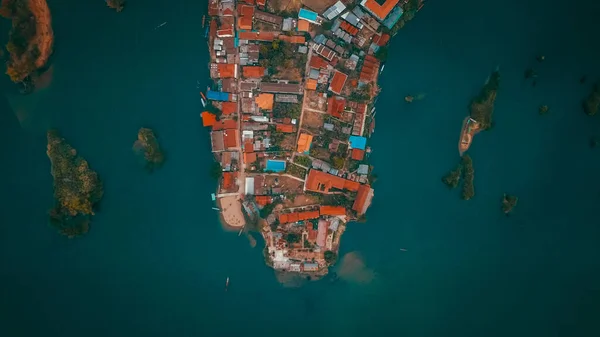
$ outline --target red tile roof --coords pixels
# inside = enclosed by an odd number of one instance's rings
[[[365,185],[361,185],[358,190],[356,199],[355,200],[353,204],[353,208],[352,209],[356,211],[359,215],[364,213],[370,204],[371,200],[370,201],[371,190],[370,186],[367,184]]]
[[[347,32],[351,35],[353,36],[357,34],[359,30],[358,28],[345,21],[342,21],[340,25],[340,28]]]
[[[222,180],[222,185],[223,189],[228,189],[232,187],[233,187],[234,181],[234,173],[232,172],[223,172],[222,175],[223,179]]]
[[[245,153],[249,153],[254,151],[254,146],[252,140],[247,140],[244,142],[244,146],[243,149]]]
[[[337,96],[333,96],[328,99],[328,106],[327,104],[328,113],[337,118],[341,118],[341,113],[343,112],[346,105],[346,100],[342,97]]]
[[[276,131],[284,133],[293,133],[294,131],[293,125],[289,124],[277,124],[276,127]]]
[[[332,215],[330,216],[345,215],[346,211],[345,207],[341,206],[321,206],[320,209],[320,214],[323,215]]]
[[[294,44],[303,44],[307,41],[306,40],[304,36],[296,36],[298,35],[291,36],[283,35],[279,35],[278,39],[279,39],[286,42]]]
[[[255,196],[255,200],[258,205],[262,206],[266,206],[266,205],[271,203],[272,202],[272,198],[270,196],[258,195],[260,196]]]
[[[378,19],[384,20],[394,7],[398,4],[399,0],[387,0],[381,5],[375,0],[366,0],[366,2],[363,6],[372,12]]]
[[[237,142],[239,131],[234,129],[229,129],[231,130],[225,130],[223,136],[224,144],[226,148],[233,148],[237,146]]]
[[[263,31],[261,32],[256,32],[249,31],[245,32],[239,32],[238,34],[238,38],[241,39],[247,40],[266,41],[273,41],[275,38],[275,34],[272,32]]]
[[[310,62],[309,64],[311,68],[317,68],[315,69],[325,68],[328,66],[328,62],[324,59],[321,57],[317,55],[313,55],[310,60]]]
[[[233,36],[233,28],[229,28],[225,29],[217,30],[217,37],[222,37]]]
[[[352,151],[351,158],[358,161],[362,161],[364,159],[365,151],[357,148],[353,148]]]
[[[229,115],[233,113],[237,113],[238,109],[238,106],[236,102],[223,102],[222,105],[222,114],[227,115]]]
[[[243,77],[248,78],[261,78],[263,77],[265,72],[265,68],[264,67],[256,66],[244,66],[243,69]]]
[[[379,40],[378,39],[377,45],[382,46],[384,46],[389,42],[390,36],[391,35],[387,34],[384,33]]]
[[[237,123],[235,120],[231,119],[226,119],[228,120],[222,120],[213,125],[213,131],[222,130],[238,129],[237,128]]]
[[[253,21],[251,17],[249,16],[243,16],[238,18],[238,28],[240,29],[247,30],[251,30],[252,28]]]
[[[219,76],[219,78],[230,78],[235,77],[236,68],[236,64],[218,63],[216,65]]]
[[[310,191],[327,193],[332,188],[340,190],[358,191],[360,184],[356,182],[352,181],[317,170],[311,169],[306,180],[305,186],[306,190],[310,190]]]
[[[246,16],[250,18],[251,20],[254,13],[255,7],[253,6],[242,4],[243,5],[238,5],[237,10],[239,15],[242,16]]]
[[[319,211],[305,211],[303,212],[298,212],[286,214],[280,214],[279,217],[279,222],[282,224],[290,223],[307,220],[312,219],[316,219],[320,217]]]
[[[337,94],[341,94],[341,92],[346,81],[348,77],[347,75],[338,71],[335,71],[334,75],[331,81],[329,88],[329,90]]]

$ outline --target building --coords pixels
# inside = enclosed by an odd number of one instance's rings
[[[274,95],[270,93],[260,93],[255,99],[256,104],[258,108],[263,109],[261,110],[271,111],[273,108]]]
[[[284,133],[293,133],[294,131],[294,126],[291,124],[277,124],[276,127],[276,131]]]
[[[365,150],[366,146],[366,138],[361,136],[350,136],[349,138],[350,146],[352,149],[356,149]]]
[[[241,31],[243,32],[238,32],[238,39],[241,40],[256,41],[269,42],[274,40],[276,36],[274,32],[263,31],[259,32],[249,31]]]
[[[212,79],[221,78],[237,78],[237,64],[217,63],[211,63],[210,68],[210,75]]]
[[[295,20],[292,18],[286,18],[283,20],[282,27],[282,31],[288,32],[286,31],[292,31],[295,26]]]
[[[360,5],[382,22],[394,8],[398,4],[399,0],[387,0],[383,1],[369,0],[362,0]],[[378,2],[383,2],[382,5]]]
[[[294,94],[302,94],[302,85],[300,84],[281,83],[265,82],[260,82],[260,90],[263,92],[281,93]]]
[[[334,117],[338,118],[342,117],[341,113],[345,110],[346,102],[345,98],[338,96],[331,96],[328,100],[327,108],[327,112]]]
[[[259,79],[265,76],[265,68],[260,66],[244,66],[242,69],[242,76],[245,78],[255,78]]]
[[[301,133],[297,144],[297,152],[300,153],[309,153],[313,137],[312,135],[304,133]]]
[[[312,263],[304,262],[302,265],[304,273],[305,272],[314,272],[318,271],[318,264],[316,263]]]
[[[327,221],[320,219],[318,222],[318,228],[316,244],[320,247],[325,247],[327,234],[328,225]]]
[[[337,1],[334,5],[330,7],[322,14],[326,19],[331,20],[341,13],[346,9],[346,7],[341,1]]]
[[[238,24],[238,29],[245,30],[252,30],[252,26],[253,22],[252,17],[242,16],[243,17],[239,17],[237,22]]]
[[[237,129],[237,123],[235,120],[231,119],[224,119],[226,120],[221,120],[216,122],[212,127],[213,132],[214,131],[223,130],[230,130]]]
[[[340,95],[343,88],[348,77],[347,75],[336,70],[330,84],[329,89],[331,91],[336,94]]]
[[[353,191],[359,191],[360,184],[356,182],[349,180],[327,173],[313,169],[311,169],[306,180],[305,185],[305,190],[321,193],[328,193],[332,189]]]
[[[364,159],[365,151],[361,149],[355,148],[353,148],[351,154],[351,158],[354,160],[361,161]]]
[[[357,197],[353,204],[353,210],[357,212],[359,216],[360,215],[365,214],[367,210],[371,203],[372,199],[374,195],[374,190],[367,184],[360,186],[357,193]]]
[[[221,111],[223,115],[228,115],[233,114],[238,112],[238,104],[234,102],[223,102],[222,105]]]
[[[298,17],[299,19],[307,21],[311,23],[318,24],[320,24],[320,21],[318,19],[318,14],[315,12],[308,10],[304,8],[299,9]]]
[[[304,212],[300,212],[288,213],[280,214],[278,219],[281,224],[292,223],[319,218],[320,214],[319,211],[302,211]]]
[[[287,94],[276,94],[275,97],[275,102],[290,103],[299,103],[298,97],[297,95]]]
[[[317,54],[321,55],[324,58],[329,61],[332,61],[333,57],[335,56],[335,52],[326,46],[321,44],[314,44],[313,48]]]
[[[221,101],[230,101],[230,93],[225,92],[209,91],[211,90],[207,91],[206,96],[208,100]]]
[[[294,44],[304,44],[306,41],[305,37],[300,35],[295,35],[291,36],[285,35],[279,35],[278,39],[282,41],[283,41]]]
[[[310,78],[306,80],[306,89],[309,90],[315,90],[317,89],[317,85],[318,83],[316,79],[315,79]]]
[[[325,216],[341,216],[346,214],[346,210],[344,206],[321,206],[320,209],[320,215]]]
[[[275,30],[281,30],[283,23],[283,17],[263,11],[257,10],[254,13],[254,19],[273,25]]]

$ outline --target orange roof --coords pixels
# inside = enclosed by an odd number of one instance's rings
[[[378,42],[376,43],[380,46],[384,46],[389,42],[390,36],[389,34],[382,34],[382,35]]]
[[[238,130],[227,130],[223,133],[223,137],[225,148],[232,148],[237,146],[237,138]]]
[[[222,185],[223,189],[228,189],[232,187],[233,187],[234,179],[234,173],[232,172],[223,172],[222,175],[223,179],[222,181]]]
[[[320,56],[313,54],[313,55],[310,60],[310,64],[309,62],[310,67],[318,69],[321,68],[325,68],[328,66],[328,62]]]
[[[217,122],[216,117],[217,116],[207,111],[205,111],[201,113],[201,114],[203,125],[204,126],[212,126],[216,124]]]
[[[251,20],[254,13],[255,8],[254,6],[244,5],[238,5],[237,10],[239,15],[242,16],[248,16]]]
[[[327,104],[328,113],[337,118],[341,118],[341,113],[343,112],[346,105],[346,100],[342,97],[337,96],[333,96],[328,99],[328,106]]]
[[[244,142],[244,146],[243,149],[245,153],[253,152],[254,150],[254,146],[252,140],[247,140]]]
[[[298,44],[304,44],[306,41],[305,37],[296,35],[292,36],[283,35],[279,35],[279,39],[286,42]]]
[[[307,152],[311,149],[310,148],[312,142],[313,136],[305,133],[301,133],[298,141],[297,148],[297,152],[302,153]]]
[[[310,78],[306,80],[306,86],[305,86],[307,90],[316,90],[317,86],[318,83],[316,79],[312,79]]]
[[[321,206],[320,209],[320,214],[323,215],[332,215],[330,216],[345,215],[346,211],[345,207],[341,206]]]
[[[335,71],[335,73],[331,81],[329,88],[329,90],[337,94],[341,94],[341,91],[348,77],[347,75],[338,71]]]
[[[273,108],[274,95],[271,93],[260,93],[255,99],[255,101],[257,105],[260,109],[267,110],[272,110]]]
[[[242,155],[244,155],[244,163],[249,164],[256,162],[257,158],[257,156],[256,152],[249,152],[251,153],[246,152]]]
[[[307,32],[310,31],[310,22],[309,22],[305,20],[299,19],[297,25],[297,30],[299,31],[303,31]]]
[[[364,159],[365,151],[357,148],[353,148],[352,151],[351,158],[355,160],[361,161]]]
[[[292,133],[294,132],[293,125],[289,124],[277,124],[276,127],[276,131],[286,133]]]
[[[219,75],[220,78],[231,78],[235,76],[236,64],[218,63],[217,68]]]
[[[353,208],[352,209],[359,213],[357,214],[362,214],[366,211],[365,206],[369,207],[368,206],[369,201],[368,200],[370,189],[371,191],[370,185],[361,185],[359,189],[358,188],[357,196],[353,204]]]
[[[306,180],[305,186],[306,190],[317,192],[322,192],[327,193],[331,188],[335,188],[339,190],[343,190],[356,191],[360,188],[360,184],[346,179],[317,170],[311,169]]]
[[[340,25],[340,28],[347,32],[351,35],[356,35],[358,32],[360,30],[356,27],[345,21],[342,21]]]
[[[381,5],[375,0],[365,0],[367,1],[362,5],[369,10],[377,17],[382,20],[384,20],[394,7],[398,4],[399,0],[387,0]]]
[[[260,66],[244,66],[243,69],[243,76],[246,78],[261,78],[263,77],[265,72],[265,68]]]
[[[272,202],[272,198],[270,196],[258,195],[260,196],[255,196],[255,200],[258,205],[263,206],[264,206],[271,203]]]
[[[269,41],[273,41],[275,38],[275,34],[272,32],[263,31],[261,32],[256,32],[249,31],[245,32],[239,32],[238,34],[238,38],[241,39],[248,40]]]
[[[222,113],[225,115],[229,115],[233,113],[236,113],[238,109],[238,107],[237,103],[233,102],[223,102],[222,105]]]
[[[222,37],[233,36],[233,30],[232,28],[229,28],[225,29],[217,30],[217,35],[218,37]]]
[[[295,222],[319,218],[320,214],[319,215],[319,211],[305,211],[303,212],[297,212],[286,214],[280,214],[279,216],[279,220],[280,224],[292,223]]]
[[[241,29],[247,30],[251,30],[252,28],[253,21],[251,16],[243,16],[238,18],[238,28]]]
[[[228,120],[222,120],[215,123],[212,128],[213,131],[223,130],[236,129],[237,129],[237,123],[235,120],[231,119],[226,119]]]

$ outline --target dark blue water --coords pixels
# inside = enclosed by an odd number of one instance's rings
[[[384,89],[379,100],[373,160],[379,179],[368,223],[349,225],[340,253],[359,251],[374,279],[368,283],[319,281],[296,288],[284,288],[264,264],[260,248],[251,248],[246,239],[223,231],[210,207],[215,183],[208,178],[211,159],[208,135],[199,122],[200,103],[195,81],[208,79],[208,56],[201,26],[206,1],[130,1],[124,13],[114,13],[101,2],[50,1],[56,38],[52,86],[26,98],[17,97],[6,82],[0,103],[2,164],[0,170],[0,331],[3,336],[195,336],[273,335],[536,336],[597,336],[600,331],[595,319],[600,311],[599,223],[598,218],[600,154],[587,146],[591,135],[600,136],[600,120],[582,114],[579,101],[589,93],[591,83],[579,85],[582,74],[595,81],[600,75],[600,51],[595,44],[599,6],[591,1],[575,1],[567,6],[551,6],[540,0],[489,3],[480,1],[429,1],[423,11],[394,38],[381,84]],[[89,235],[72,241],[62,237],[46,224],[46,211],[52,204],[52,180],[46,152],[45,129],[56,126],[105,181],[105,195]],[[468,202],[460,200],[458,191],[448,191],[439,179],[458,162],[458,133],[470,101],[495,67],[499,66],[503,83],[496,102],[494,130],[478,134],[470,151],[474,161],[476,197]],[[150,175],[142,170],[130,150],[140,126],[155,128],[168,155],[166,166]],[[505,191],[521,198],[513,216],[506,217],[500,213],[500,200]],[[536,88],[523,81],[523,71],[533,64],[540,75]],[[398,97],[425,92],[425,99],[406,106]],[[540,117],[536,111],[540,104],[550,105],[550,114]],[[226,276],[232,279],[229,293],[223,291]],[[539,66],[534,59],[539,53],[547,56]],[[168,24],[158,30],[153,28],[166,20]]]

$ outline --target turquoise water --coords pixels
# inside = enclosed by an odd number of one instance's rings
[[[542,1],[506,1],[501,3],[429,1],[422,12],[394,38],[381,84],[372,161],[379,178],[367,224],[350,224],[339,253],[359,252],[367,266],[354,274],[375,276],[370,283],[322,280],[296,288],[283,287],[263,262],[261,249],[251,248],[246,238],[222,231],[210,199],[215,183],[209,179],[211,157],[208,133],[201,126],[197,79],[202,83],[208,78],[208,57],[200,21],[206,7],[205,2],[180,1],[175,5],[159,0],[131,1],[123,13],[116,14],[99,1],[95,3],[49,1],[57,39],[51,86],[27,98],[16,96],[5,78],[0,102],[2,162],[0,180],[2,207],[0,214],[0,331],[2,336],[193,336],[280,335],[527,336],[596,336],[600,331],[596,322],[600,292],[598,207],[600,154],[587,146],[590,135],[600,136],[600,120],[583,115],[579,101],[589,93],[591,83],[579,85],[580,76],[598,79],[600,51],[593,43],[599,5],[577,0],[569,8],[549,7]],[[45,129],[56,126],[105,181],[105,195],[89,235],[73,241],[62,237],[46,225],[46,212],[52,203],[50,167],[45,152]],[[474,161],[476,197],[468,202],[460,200],[458,191],[448,191],[439,179],[458,162],[458,134],[469,100],[498,65],[503,79],[495,110],[495,129],[477,135],[470,152]],[[155,128],[169,159],[162,168],[148,175],[137,163],[131,149],[139,126]],[[499,210],[504,191],[521,197],[513,216],[505,217]],[[541,75],[535,88],[523,80],[523,70],[533,64]],[[406,105],[400,97],[425,93],[425,99]],[[549,115],[541,117],[536,111],[540,104],[550,105]],[[543,52],[547,60],[538,66],[533,58]],[[225,277],[231,277],[230,291],[223,292]],[[154,31],[165,20],[168,24]]]

